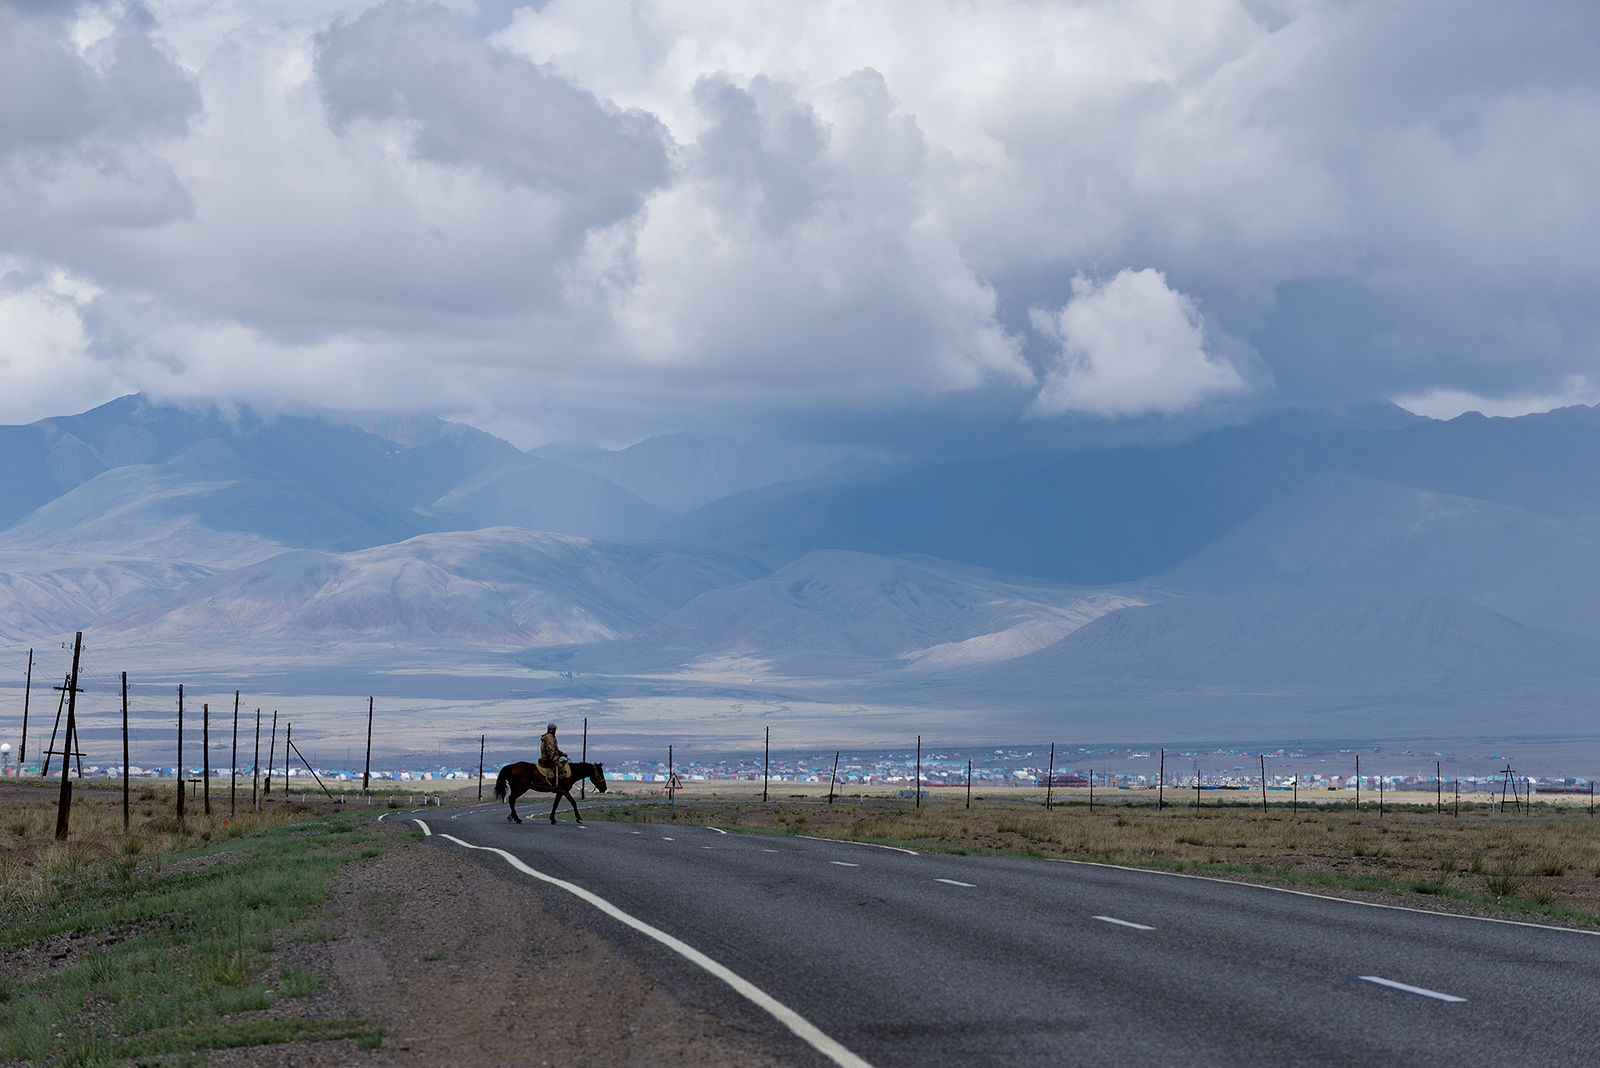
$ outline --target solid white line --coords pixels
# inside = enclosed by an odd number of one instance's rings
[[[422,830],[425,836],[431,836],[432,832],[426,823],[420,819],[413,819],[412,822],[415,822]]]
[[[778,853],[779,851],[775,849],[764,848],[760,851],[767,853]]]
[[[869,1063],[852,1052],[794,1011],[726,967],[680,940],[632,916],[598,895],[581,887],[535,870],[508,852],[496,848],[476,845],[447,834],[440,834],[442,838],[467,848],[487,851],[499,855],[519,871],[571,893],[610,916],[668,947],[724,982],[735,991],[775,1018],[793,1033],[841,1068],[870,1068]]]
[[[1184,872],[1178,872],[1120,864],[1057,858],[1044,858],[1048,862],[1135,872],[1148,875],[1210,882],[1308,898],[1325,902],[1404,912],[1444,919],[1464,920],[1530,928],[1548,931],[1594,937],[1600,936],[1600,930],[1567,927],[1493,917],[1481,916],[1408,906],[1338,897],[1333,895]]]
[[[1357,976],[1358,979],[1405,992],[1446,1002],[1459,1003],[1465,1003],[1467,999],[1402,983],[1381,977],[1375,976]]]
[[[848,862],[834,861],[830,861],[831,864],[839,866],[856,867],[861,866],[860,864]]]
[[[831,839],[808,835],[798,835],[795,837],[818,841],[861,846],[890,850],[914,856],[919,855],[916,851],[909,849],[876,843],[857,842],[846,840]]]
[[[1154,930],[1154,927],[1102,915],[1096,915],[1091,918],[1113,924],[1140,930]]]
[[[954,886],[968,888],[973,888],[977,885],[975,884],[944,878],[939,878],[935,881]]]

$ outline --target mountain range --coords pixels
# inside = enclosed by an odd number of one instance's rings
[[[167,404],[129,395],[88,412],[0,429],[0,658],[87,632],[105,653],[187,667],[270,669],[285,693],[340,664],[403,663],[407,670],[522,679],[515,693],[543,701],[654,702],[721,700],[728,693],[782,707],[936,709],[974,736],[985,717],[1036,737],[1061,724],[1107,736],[1135,728],[1117,709],[1141,709],[1138,730],[1219,739],[1272,732],[1344,737],[1327,707],[1391,709],[1386,729],[1474,734],[1500,729],[1507,715],[1538,735],[1581,733],[1600,688],[1600,411],[1581,407],[1510,419],[1427,420],[1388,406],[1343,413],[1280,413],[1173,442],[936,460],[843,446],[674,434],[618,450],[551,445],[530,452],[460,423],[386,414],[267,413],[240,406]]]

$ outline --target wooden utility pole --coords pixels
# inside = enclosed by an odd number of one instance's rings
[[[1160,752],[1160,759],[1158,775],[1158,812],[1164,808],[1164,747]]]
[[[1442,813],[1442,766],[1440,761],[1436,761],[1436,815]]]
[[[486,740],[486,735],[480,735],[480,765],[478,781],[478,800],[482,802],[483,794],[484,751]]]
[[[580,760],[587,764],[587,715],[583,719],[583,725]],[[586,792],[587,776],[580,783],[580,800],[586,798]]]
[[[917,736],[916,765],[916,776],[914,786],[915,807],[920,809],[921,784],[920,735]]]
[[[1360,812],[1360,790],[1361,782],[1359,753],[1355,757],[1355,769],[1356,767],[1355,784],[1356,810]]]
[[[1264,762],[1264,753],[1260,754],[1261,766],[1262,798],[1263,815],[1267,815],[1267,786]]]
[[[275,747],[276,725],[278,714],[277,710],[274,710],[269,743],[269,761],[264,783],[263,798],[270,796],[271,783],[275,761]]]
[[[230,752],[230,762],[231,766],[230,779],[230,818],[235,814],[236,802],[237,756],[237,741],[240,692],[236,690],[233,723],[232,745]]]
[[[829,806],[833,803],[837,773],[837,768],[840,751],[836,751],[835,759],[830,777],[830,789],[828,799]]]
[[[286,797],[290,792],[290,786],[288,782],[290,767],[290,753],[292,748],[292,722],[288,722],[286,728],[285,769],[283,775],[283,791]]]
[[[972,763],[970,757],[968,761],[967,774],[966,803],[966,808],[970,810],[971,804]]]
[[[765,748],[763,782],[763,802],[766,803],[768,799],[768,784],[770,769],[770,725],[765,727]]]
[[[1055,744],[1053,741],[1050,747],[1050,753],[1047,774],[1047,794],[1046,801],[1047,811],[1053,809],[1053,767]]]
[[[203,706],[202,778],[203,810],[205,815],[210,816],[211,810],[209,784],[210,775],[209,754],[209,705],[207,701]]]
[[[365,796],[369,788],[370,778],[370,757],[373,717],[373,697],[369,695],[369,713],[366,748],[362,790]],[[481,767],[480,769],[480,801],[481,797]]]
[[[76,683],[79,671],[82,631],[75,636],[72,673],[68,681],[67,698],[67,745],[75,749],[75,700],[78,689]],[[62,778],[58,806],[58,816],[55,838],[64,841],[68,836],[72,787],[69,778],[68,762],[64,751],[62,763]]]
[[[126,672],[121,672],[123,758],[123,812],[125,833],[130,829],[130,776],[129,767],[130,759],[128,717],[127,682]]]
[[[69,675],[64,680],[62,686],[56,688],[61,694],[58,704],[58,711],[53,726],[51,739],[46,751],[45,759],[41,773],[41,778],[48,778],[50,761],[55,752],[55,747],[60,728],[62,716],[65,710],[68,688],[74,685],[73,678]],[[71,742],[69,738],[65,745],[71,747]],[[66,761],[66,754],[63,752],[63,765]]]
[[[184,818],[184,795],[183,790],[185,775],[183,764],[182,742],[183,730],[183,687],[181,683],[178,688],[178,715],[177,758],[175,773],[177,785],[176,810],[177,818],[181,826]]]
[[[259,761],[259,739],[261,720],[261,708],[258,707],[256,715],[254,749],[252,765],[252,805],[253,811],[259,811],[260,802],[259,785],[260,776]]]
[[[19,753],[19,778],[23,773],[23,766],[26,754],[27,729],[30,699],[31,695],[31,673],[33,664],[34,650],[30,648],[25,686],[25,695],[21,743]]]

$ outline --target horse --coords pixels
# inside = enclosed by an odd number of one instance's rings
[[[506,820],[521,823],[515,807],[517,798],[529,790],[555,793],[549,819],[552,824],[557,823],[556,814],[561,800],[564,796],[572,808],[577,822],[582,823],[582,817],[570,792],[572,786],[585,778],[603,794],[607,788],[602,763],[573,762],[569,763],[569,774],[563,775],[556,787],[550,785],[542,768],[536,763],[520,761],[503,767],[499,773],[494,790],[495,800],[507,800],[511,811]]]

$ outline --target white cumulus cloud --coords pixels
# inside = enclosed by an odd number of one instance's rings
[[[1181,412],[1216,397],[1246,390],[1246,380],[1231,363],[1209,351],[1205,323],[1194,299],[1169,287],[1163,272],[1148,268],[1140,270],[1125,269],[1106,281],[1078,275],[1072,282],[1072,299],[1057,309],[1035,308],[1029,313],[1034,328],[1057,346],[1056,358],[1035,400],[1034,411],[1043,416],[1075,411],[1104,417]]]

